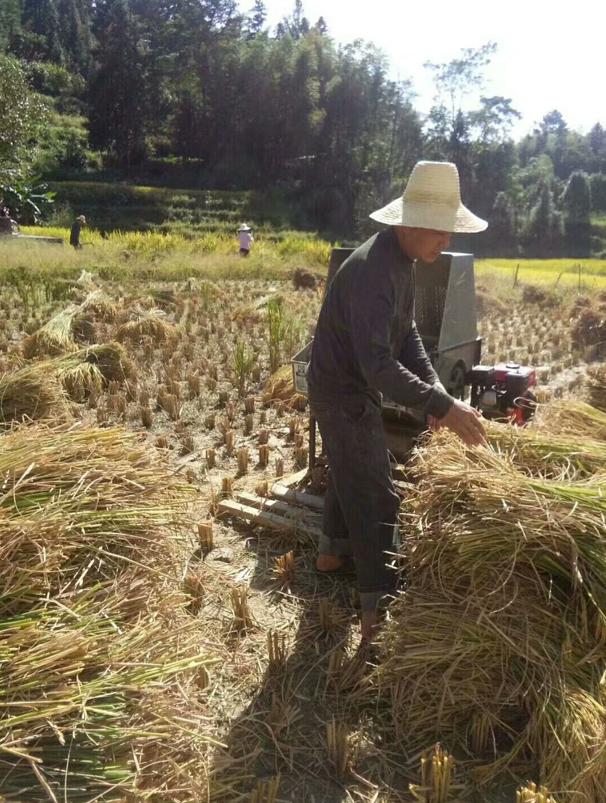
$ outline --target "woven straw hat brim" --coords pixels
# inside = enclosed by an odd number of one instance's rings
[[[478,233],[487,229],[488,223],[474,214],[461,203],[456,206],[435,201],[427,202],[420,202],[408,201],[405,205],[403,197],[399,197],[387,205],[370,214],[370,218],[380,223],[388,225],[395,225],[429,229],[454,233]]]

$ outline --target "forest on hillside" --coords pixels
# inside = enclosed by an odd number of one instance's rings
[[[427,64],[435,82],[435,105],[425,117],[415,108],[414,80],[392,81],[386,57],[370,42],[337,43],[323,19],[308,20],[301,0],[296,0],[291,14],[270,30],[262,0],[244,14],[234,0],[2,0],[0,7],[0,187],[27,190],[34,180],[125,180],[136,183],[203,189],[256,190],[282,188],[310,227],[333,239],[357,236],[367,231],[367,212],[398,195],[413,164],[420,158],[453,160],[459,167],[465,201],[492,224],[479,245],[482,252],[505,256],[606,256],[606,132],[598,122],[586,135],[570,129],[559,110],[547,110],[533,132],[516,142],[510,134],[517,115],[515,98],[482,95],[484,71],[496,49],[493,43],[461,51],[459,58],[445,64]],[[462,99],[472,89],[480,100],[471,110]]]

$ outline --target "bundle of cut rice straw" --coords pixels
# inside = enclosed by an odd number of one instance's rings
[[[489,428],[490,447],[468,449],[450,433],[440,432],[418,452],[412,469],[414,480],[402,509],[403,555],[408,568],[408,588],[391,608],[392,616],[381,637],[382,658],[373,679],[390,701],[396,734],[413,752],[438,739],[464,763],[469,762],[475,782],[488,783],[506,769],[519,777],[536,777],[550,789],[577,795],[575,799],[594,802],[606,800],[606,698],[602,687],[606,669],[606,470],[594,442],[562,435],[549,446],[549,436],[495,425]]]
[[[78,308],[75,304],[67,308],[56,315],[37,331],[24,339],[22,346],[23,355],[27,359],[42,356],[56,356],[71,351],[75,351],[77,347],[74,341],[72,328]]]
[[[133,374],[133,367],[122,346],[118,342],[87,347],[49,360],[30,363],[0,377],[0,423],[8,424],[14,421],[45,419],[51,417],[61,418],[67,415],[67,398],[81,403],[94,391],[99,392],[112,381],[123,383]]]
[[[603,411],[606,411],[606,364],[599,366],[594,366],[588,370],[588,383],[589,401],[591,405]]]
[[[601,441],[606,441],[606,409],[601,410],[582,401],[574,400],[556,400],[539,406],[536,418],[536,427],[543,434],[547,434],[552,437],[569,436],[578,439]]]
[[[121,342],[128,341],[141,344],[147,339],[151,340],[154,344],[169,343],[174,342],[178,336],[178,331],[173,324],[165,320],[158,314],[144,315],[135,320],[124,323],[118,328],[116,335],[117,339]]]
[[[136,790],[151,798],[174,801],[198,799],[196,790],[205,787],[204,750],[208,745],[199,698],[213,661],[204,650],[199,623],[185,611],[189,600],[182,592],[180,580],[187,554],[183,528],[191,526],[188,511],[191,490],[175,475],[165,457],[148,448],[136,434],[119,429],[91,429],[35,424],[18,427],[0,437],[0,470],[4,481],[0,505],[0,730],[0,790],[11,799],[34,801],[110,799],[131,799]]]

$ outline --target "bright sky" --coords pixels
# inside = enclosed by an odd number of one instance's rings
[[[411,2],[406,0],[303,0],[304,13],[312,25],[322,15],[334,40],[345,43],[361,38],[377,45],[388,57],[394,78],[411,79],[418,96],[414,107],[425,113],[431,105],[434,92],[430,72],[422,66],[427,61],[442,63],[460,56],[461,48],[475,48],[494,40],[499,47],[486,73],[487,81],[483,94],[510,97],[513,107],[524,116],[513,132],[516,138],[525,134],[549,111],[558,108],[571,128],[586,132],[598,121],[606,127],[606,93],[604,89],[606,54],[604,35],[606,4],[601,0],[579,0],[560,4],[552,0],[461,0],[457,2],[441,0]],[[270,28],[293,11],[294,0],[265,0]],[[249,9],[254,3],[240,0],[241,9]]]

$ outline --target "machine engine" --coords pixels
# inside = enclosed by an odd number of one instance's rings
[[[536,385],[536,374],[534,369],[510,362],[489,366],[477,365],[472,368],[467,377],[467,382],[471,389],[471,405],[482,412],[486,418],[508,420],[523,426],[533,415],[536,399],[530,389]]]

